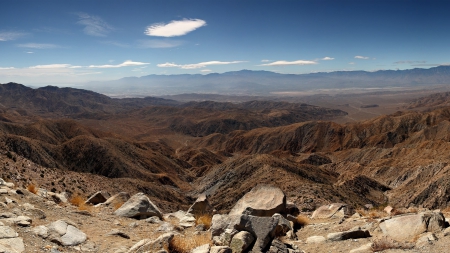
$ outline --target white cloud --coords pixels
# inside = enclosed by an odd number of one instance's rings
[[[90,65],[89,68],[116,68],[132,66],[138,66],[150,64],[151,63],[138,62],[134,62],[130,60],[128,60],[120,64],[114,65]]]
[[[47,49],[60,48],[61,46],[53,44],[34,43],[26,43],[24,44],[18,44],[15,46],[20,47],[26,48],[43,49]]]
[[[329,57],[325,57],[320,60],[333,60],[336,58]]]
[[[202,69],[201,72],[206,72],[204,73],[211,72],[213,71],[209,69]]]
[[[353,58],[358,59],[364,59],[365,60],[369,59],[369,57],[363,56],[356,56]]]
[[[33,54],[35,52],[29,51],[25,52],[25,53],[29,54]]]
[[[348,64],[352,65],[356,64],[354,62],[349,62]]]
[[[156,23],[151,25],[146,28],[145,34],[149,36],[170,37],[181,36],[193,31],[201,27],[206,25],[206,21],[199,19],[185,19],[181,20],[174,20],[167,24],[163,23]]]
[[[207,62],[203,62],[192,64],[179,65],[174,63],[169,63],[157,64],[158,67],[178,67],[184,69],[192,69],[203,68],[207,66],[214,65],[226,65],[231,64],[242,63],[246,61],[232,61],[228,62],[218,61],[209,61]]]
[[[0,67],[0,70],[4,70],[15,69],[14,67]]]
[[[85,34],[93,36],[104,37],[110,32],[114,30],[115,29],[99,17],[97,16],[92,16],[88,14],[84,13],[78,13],[79,21],[76,23],[78,24],[86,26],[83,30]]]
[[[296,65],[312,65],[319,64],[315,61],[302,60],[292,61],[288,61],[280,60],[282,61],[277,61],[270,63],[258,65],[261,66],[279,66]]]
[[[269,62],[271,60],[264,59],[262,60],[260,61],[262,62]]]
[[[0,41],[8,41],[15,40],[28,34],[25,33],[17,32],[0,32]]]
[[[68,68],[72,66],[69,64],[49,64],[47,65],[39,65],[28,67],[31,69],[51,69]]]
[[[172,40],[139,40],[138,43],[138,47],[143,48],[170,48],[179,46],[183,44],[183,42],[182,41]]]

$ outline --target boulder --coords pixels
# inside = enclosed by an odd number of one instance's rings
[[[25,251],[25,247],[23,241],[23,239],[19,237],[15,237],[17,238],[0,239],[0,252],[4,252],[9,253],[9,252],[14,253],[20,253]]]
[[[384,234],[398,241],[407,241],[411,240],[416,236],[423,233],[428,232],[435,232],[444,229],[445,219],[442,213],[438,212],[433,212],[429,211],[417,214],[411,214],[399,216],[394,217],[390,219],[382,221],[379,226]]]
[[[256,239],[256,240],[252,248],[252,253],[261,252],[265,252],[268,248],[271,242],[275,236],[275,231],[277,227],[278,223],[278,219],[273,217],[263,217],[247,215],[242,215],[240,218],[240,223],[236,226],[236,230],[241,231],[247,231],[251,233]]]
[[[110,195],[105,192],[99,191],[89,197],[85,202],[87,204],[92,204],[94,205],[106,202],[109,196]]]
[[[273,186],[267,185],[258,185],[249,192],[244,195],[235,205],[231,210],[229,214],[232,215],[246,214],[247,215],[269,217],[276,213],[286,214],[286,197],[284,193],[278,188]]]
[[[148,252],[157,252],[161,250],[168,249],[170,241],[173,239],[174,235],[173,233],[165,233],[157,238],[156,240],[145,239],[140,241],[130,248],[127,252],[127,253]]]
[[[314,211],[311,217],[313,219],[325,219],[338,218],[342,218],[349,214],[349,209],[347,205],[343,203],[332,203],[334,204],[325,205],[320,207]]]
[[[206,194],[201,194],[197,199],[191,206],[186,213],[191,214],[194,216],[198,216],[206,214],[212,215],[214,209],[210,204],[209,202]]]
[[[8,226],[0,226],[0,239],[14,238],[18,237],[18,233],[12,228]]]
[[[240,221],[241,215],[227,215],[215,214],[212,218],[211,226],[210,229],[212,237],[216,236],[220,236],[226,229],[230,229],[233,230],[236,225],[240,223]]]
[[[230,247],[233,253],[237,253],[246,252],[247,248],[253,243],[255,239],[252,235],[252,234],[246,231],[241,231],[233,236],[232,241],[231,239]]]
[[[415,248],[420,248],[430,244],[434,244],[432,243],[437,240],[437,237],[431,232],[430,232],[422,234],[417,240],[415,246],[417,247]]]
[[[103,204],[107,205],[111,205],[113,206],[118,204],[122,204],[126,202],[130,199],[130,195],[126,192],[121,192],[119,193],[114,195],[106,200]]]
[[[370,235],[369,231],[365,230],[352,230],[348,231],[331,233],[330,233],[327,235],[327,239],[330,241],[338,241],[352,239],[365,238],[370,237]]]
[[[210,253],[232,253],[232,252],[231,248],[230,248],[226,246],[212,246],[210,250]]]
[[[67,246],[74,246],[82,243],[86,241],[87,237],[86,234],[81,231],[75,227],[71,225],[68,225],[66,231],[66,232],[63,236],[62,235],[60,240],[62,245]]]
[[[213,236],[212,240],[214,244],[214,245],[221,246],[229,246],[234,235],[240,232],[234,229],[225,229],[225,231],[218,236]]]
[[[5,186],[9,188],[14,188],[15,185],[13,184],[15,183],[7,182],[1,178],[0,179],[0,186]]]
[[[210,249],[210,245],[209,244],[206,244],[199,246],[191,250],[191,253],[209,253]]]
[[[158,207],[153,204],[145,194],[141,193],[138,193],[133,196],[118,209],[114,213],[115,215],[123,217],[135,218],[140,219],[144,219],[149,217],[156,216],[162,219],[162,215]]]
[[[390,206],[386,206],[383,210],[388,214],[391,214],[391,212],[393,209],[394,208]]]

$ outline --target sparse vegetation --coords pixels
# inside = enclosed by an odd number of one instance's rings
[[[209,229],[211,226],[212,220],[212,216],[209,214],[202,214],[197,216],[196,215],[196,220],[195,224],[198,225],[204,225],[205,227],[205,229]]]
[[[170,242],[169,247],[169,252],[174,253],[187,253],[191,252],[191,250],[197,247],[205,244],[209,244],[211,243],[209,234],[201,234],[197,235],[183,236],[178,235],[173,238]]]
[[[77,194],[70,198],[69,201],[72,205],[77,206],[80,211],[87,211],[91,212],[93,207],[90,205],[85,203],[86,199],[83,197]]]
[[[413,248],[413,245],[412,244],[402,243],[396,241],[390,238],[386,237],[381,237],[381,238],[373,240],[372,247],[371,246],[372,251],[376,252],[381,251],[388,249],[409,249]]]
[[[33,184],[29,184],[27,187],[27,190],[32,193],[35,194],[37,194],[38,190],[38,187],[37,186]]]
[[[118,201],[113,204],[113,209],[116,210],[120,208],[124,203],[123,201]]]
[[[298,230],[299,229],[306,226],[310,223],[310,220],[307,216],[303,215],[298,215],[295,220],[294,223],[294,229]]]

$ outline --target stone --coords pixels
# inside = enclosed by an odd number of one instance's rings
[[[8,226],[0,226],[0,239],[14,238],[18,237],[18,233],[16,233],[14,229]]]
[[[416,236],[426,232],[436,232],[444,229],[445,219],[442,213],[438,212],[433,212],[429,211],[423,213],[398,216],[392,218],[387,220],[382,221],[379,226],[384,234],[391,237],[393,239],[399,241],[410,241]]]
[[[23,239],[19,237],[16,238],[0,239],[0,252],[11,253],[20,253],[25,251],[25,247],[23,241]]]
[[[372,247],[372,243],[368,243],[364,245],[363,245],[358,248],[350,250],[350,252],[348,253],[371,253],[373,252]]]
[[[67,193],[66,192],[62,192],[58,194],[59,193],[54,193],[48,192],[48,194],[54,202],[59,204],[60,203],[67,203],[69,198]]]
[[[48,237],[48,228],[46,226],[40,225],[41,226],[37,226],[32,229],[32,232],[36,235],[40,237],[45,239],[46,238]]]
[[[364,207],[365,210],[369,210],[373,209],[373,205],[371,204],[368,204],[364,205]]]
[[[173,217],[178,218],[176,219],[181,220],[186,214],[187,213],[181,210],[176,211],[178,212],[168,213],[164,215],[164,219],[166,219],[166,220]]]
[[[106,200],[103,204],[106,205],[110,205],[115,206],[113,205],[121,204],[126,202],[130,199],[130,195],[126,192],[121,192],[119,193],[114,195]]]
[[[66,233],[68,224],[65,221],[59,220],[56,221],[51,223],[47,226],[49,235],[50,234],[56,234],[59,236],[61,236],[65,234]]]
[[[270,247],[268,253],[289,253],[288,247],[282,242],[280,240],[276,239],[275,238],[272,242]]]
[[[0,189],[0,194],[8,194],[8,189]]]
[[[236,225],[240,223],[240,219],[241,215],[228,215],[224,214],[224,215],[219,214],[215,214],[212,218],[211,225],[210,229],[212,237],[216,236],[220,236],[226,229],[231,229],[233,230]]]
[[[337,232],[333,233],[329,233],[327,236],[327,240],[332,241],[338,241],[352,239],[365,238],[370,237],[370,235],[369,231],[365,230],[349,230],[351,231]]]
[[[269,217],[276,213],[286,214],[286,197],[284,193],[278,188],[273,186],[267,185],[258,185],[249,192],[244,195],[235,205],[231,210],[229,214],[232,215],[236,215],[243,214],[255,216],[262,216]]]
[[[348,215],[349,209],[346,204],[342,203],[332,203],[334,204],[325,205],[320,207],[314,211],[311,217],[313,219],[323,219],[342,218],[346,216],[344,215]]]
[[[92,204],[94,205],[106,202],[109,196],[110,195],[105,192],[99,191],[95,193],[88,198],[85,203],[88,204]]]
[[[32,209],[29,209],[25,211],[24,212],[25,215],[27,215],[38,218],[39,219],[44,219],[46,218],[46,214],[43,210],[35,208],[30,208]]]
[[[212,246],[210,250],[210,253],[232,253],[232,252],[231,248],[230,248],[226,246]]]
[[[42,188],[38,188],[38,190],[36,194],[37,195],[41,197],[46,198],[48,197],[48,191],[46,189]]]
[[[450,235],[450,227],[448,227],[443,231],[443,235],[446,236]]]
[[[148,252],[156,252],[160,250],[167,249],[169,246],[170,241],[173,239],[174,235],[173,233],[165,233],[157,238],[157,239],[153,241],[148,239],[141,240],[130,248],[127,253]]]
[[[9,188],[14,188],[15,184],[14,186],[14,183],[10,182],[7,182],[1,178],[0,179],[0,186],[5,186]]]
[[[393,209],[394,208],[390,206],[386,206],[383,210],[388,214],[391,214],[391,212]]]
[[[187,213],[191,214],[194,216],[198,216],[206,214],[212,215],[214,209],[210,204],[208,200],[207,195],[203,193],[197,199],[191,206],[188,210]]]
[[[162,222],[161,219],[156,216],[155,216],[145,219],[145,223],[146,222],[153,224],[158,224]]]
[[[82,231],[71,225],[68,225],[67,228],[66,233],[61,237],[61,241],[62,245],[67,246],[74,246],[82,243],[86,241],[87,237],[85,233],[82,232]]]
[[[162,219],[162,215],[161,212],[156,205],[154,205],[144,193],[138,193],[133,196],[118,209],[114,213],[115,215],[123,217],[135,218],[140,219],[144,219],[149,217],[156,216]]]
[[[225,229],[225,231],[218,236],[213,236],[212,240],[215,246],[229,246],[234,235],[240,232],[234,229]]]
[[[321,243],[326,241],[326,238],[323,236],[310,236],[312,237],[308,237],[306,240],[306,243],[312,244],[313,243]]]
[[[433,243],[433,242],[437,240],[437,238],[432,232],[428,232],[421,235],[420,236],[417,240],[415,246],[417,247],[415,248],[420,248]]]
[[[270,243],[275,236],[274,232],[278,224],[278,219],[271,217],[262,217],[247,215],[243,215],[240,217],[240,221],[238,225],[236,225],[236,230],[241,231],[247,231],[251,233],[256,239],[256,240],[252,249],[252,253],[261,252],[265,252],[270,244]]]
[[[183,218],[180,219],[179,224],[182,227],[187,228],[195,226],[196,222],[196,218],[191,214],[187,213],[186,214]]]
[[[254,242],[255,238],[252,234],[246,231],[241,231],[234,235],[231,241],[230,246],[231,249],[233,253],[237,253],[246,252],[246,251],[250,245]]]
[[[126,239],[130,239],[130,236],[127,234],[119,230],[115,229],[112,230],[105,235],[110,236],[118,236]]]
[[[200,246],[199,246],[193,249],[192,249],[191,253],[209,253],[210,249],[210,245],[209,244],[205,244]]]
[[[174,225],[170,224],[172,223],[165,222],[161,222],[159,227],[154,231],[159,232],[170,232],[174,230]]]

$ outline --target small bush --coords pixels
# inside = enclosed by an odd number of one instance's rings
[[[170,241],[169,246],[169,252],[174,253],[188,253],[192,251],[192,249],[205,244],[209,244],[211,243],[209,234],[199,234],[201,235],[183,236],[179,236],[181,235],[176,236]]]
[[[27,186],[27,190],[32,193],[35,194],[37,194],[38,190],[38,186],[37,188],[34,184],[30,184]]]
[[[195,224],[198,225],[204,225],[205,227],[205,229],[209,229],[211,226],[212,220],[212,216],[209,214],[202,214],[204,215],[199,215],[196,217],[196,221]]]
[[[86,199],[79,195],[74,195],[69,201],[72,205],[77,206],[79,210],[84,211],[92,211],[92,208],[94,208],[90,205],[85,203]]]
[[[303,215],[299,215],[296,217],[295,224],[296,224],[301,227],[304,227],[310,223],[310,221],[308,217]]]
[[[414,247],[414,245],[413,244],[401,243],[394,240],[390,238],[386,237],[382,237],[373,241],[371,249],[375,252],[382,251],[388,249],[410,249]]]

